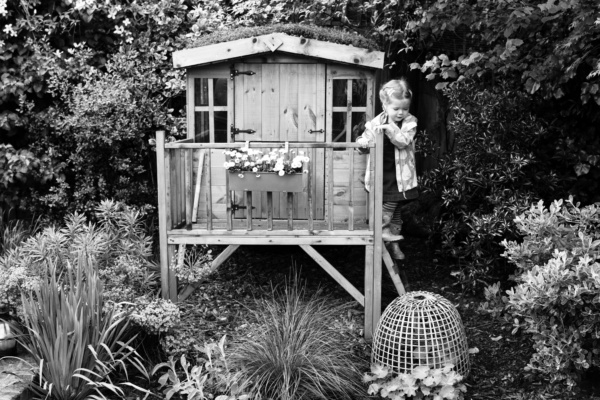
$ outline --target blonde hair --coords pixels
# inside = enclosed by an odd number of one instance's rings
[[[393,99],[402,100],[412,100],[412,93],[407,82],[404,78],[399,79],[390,80],[381,87],[379,94],[380,99],[383,104],[389,104]]]

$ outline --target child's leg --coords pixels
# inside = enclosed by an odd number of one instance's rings
[[[403,222],[401,209],[402,211],[402,202],[398,202],[396,209],[395,209],[391,220],[390,227],[394,235],[400,235],[402,230]]]
[[[382,211],[383,209],[382,226],[382,237],[385,242],[395,241],[403,238],[400,236],[391,232],[391,224],[394,213],[397,208],[398,202],[394,201],[389,202],[383,202]]]
[[[390,224],[389,226],[391,235],[400,237],[400,239],[386,243],[389,252],[392,258],[397,260],[401,260],[405,259],[405,255],[401,250],[399,244],[397,240],[401,240],[403,237],[401,236],[402,224],[403,222],[401,216],[401,202],[396,202],[396,207],[395,207],[391,216]]]

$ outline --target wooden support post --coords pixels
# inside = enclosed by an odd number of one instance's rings
[[[373,295],[373,327],[376,328],[381,314],[381,292],[382,270],[382,250],[383,246],[382,231],[382,225],[383,181],[383,136],[377,134],[375,152],[376,156],[375,165],[375,178],[373,182],[374,198],[374,250],[373,273],[373,284],[374,288]]]
[[[207,160],[206,183],[206,204],[207,202],[206,208],[207,228],[209,231],[213,229],[213,222],[212,199],[212,166],[212,151],[208,149],[207,156]]]
[[[170,271],[169,264],[171,259],[174,254],[174,246],[168,246],[167,233],[172,226],[171,216],[170,187],[170,156],[168,151],[165,151],[165,131],[156,131],[157,172],[158,200],[159,222],[159,243],[161,279],[161,290],[163,298],[173,300],[176,296],[176,278],[174,273]]]
[[[185,226],[186,230],[192,230],[193,200],[194,196],[193,191],[193,149],[185,149],[184,152],[184,181],[185,189],[184,193],[185,199]]]
[[[373,245],[367,245],[365,248],[365,279],[364,277],[365,286],[364,293],[365,291],[364,318],[364,333],[365,339],[370,340],[372,337],[374,332],[373,321],[373,280],[373,259],[374,261],[373,252]]]

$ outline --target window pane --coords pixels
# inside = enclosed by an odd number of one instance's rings
[[[361,135],[365,128],[366,118],[366,114],[362,112],[356,112],[352,114],[352,129],[351,142],[355,142],[357,137]]]
[[[200,143],[206,143],[210,142],[209,114],[209,113],[204,111],[202,112],[195,112],[195,142]]]
[[[348,113],[342,112],[334,112],[332,119],[332,136],[333,142],[346,142],[346,114]]]
[[[362,107],[366,106],[367,98],[367,80],[363,79],[352,79],[352,105],[356,107]]]
[[[342,106],[343,107],[347,106],[347,80],[343,79],[333,79],[333,106],[336,107]]]
[[[194,78],[194,91],[195,97],[194,102],[194,106],[208,106],[208,78]]]
[[[214,138],[215,143],[227,143],[227,125],[228,127],[227,118],[227,111],[220,111],[214,112],[215,134],[215,140]]]
[[[228,79],[224,78],[213,79],[214,83],[214,106],[227,106],[227,85]]]

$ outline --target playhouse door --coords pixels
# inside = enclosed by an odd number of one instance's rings
[[[235,141],[292,142],[323,142],[325,138],[325,112],[326,70],[324,64],[241,64],[234,65],[234,109],[234,121],[232,132]],[[324,219],[324,174],[314,173],[311,185],[314,206],[313,213],[315,219]],[[266,193],[253,193],[253,216],[266,219]],[[308,215],[306,194],[295,194],[294,209],[294,219],[306,219]],[[273,218],[287,218],[286,203],[286,193],[274,194]],[[324,149],[308,149],[312,171],[324,171]],[[239,205],[243,203],[243,196],[237,192],[234,200]],[[245,217],[245,210],[236,212],[236,217]]]

